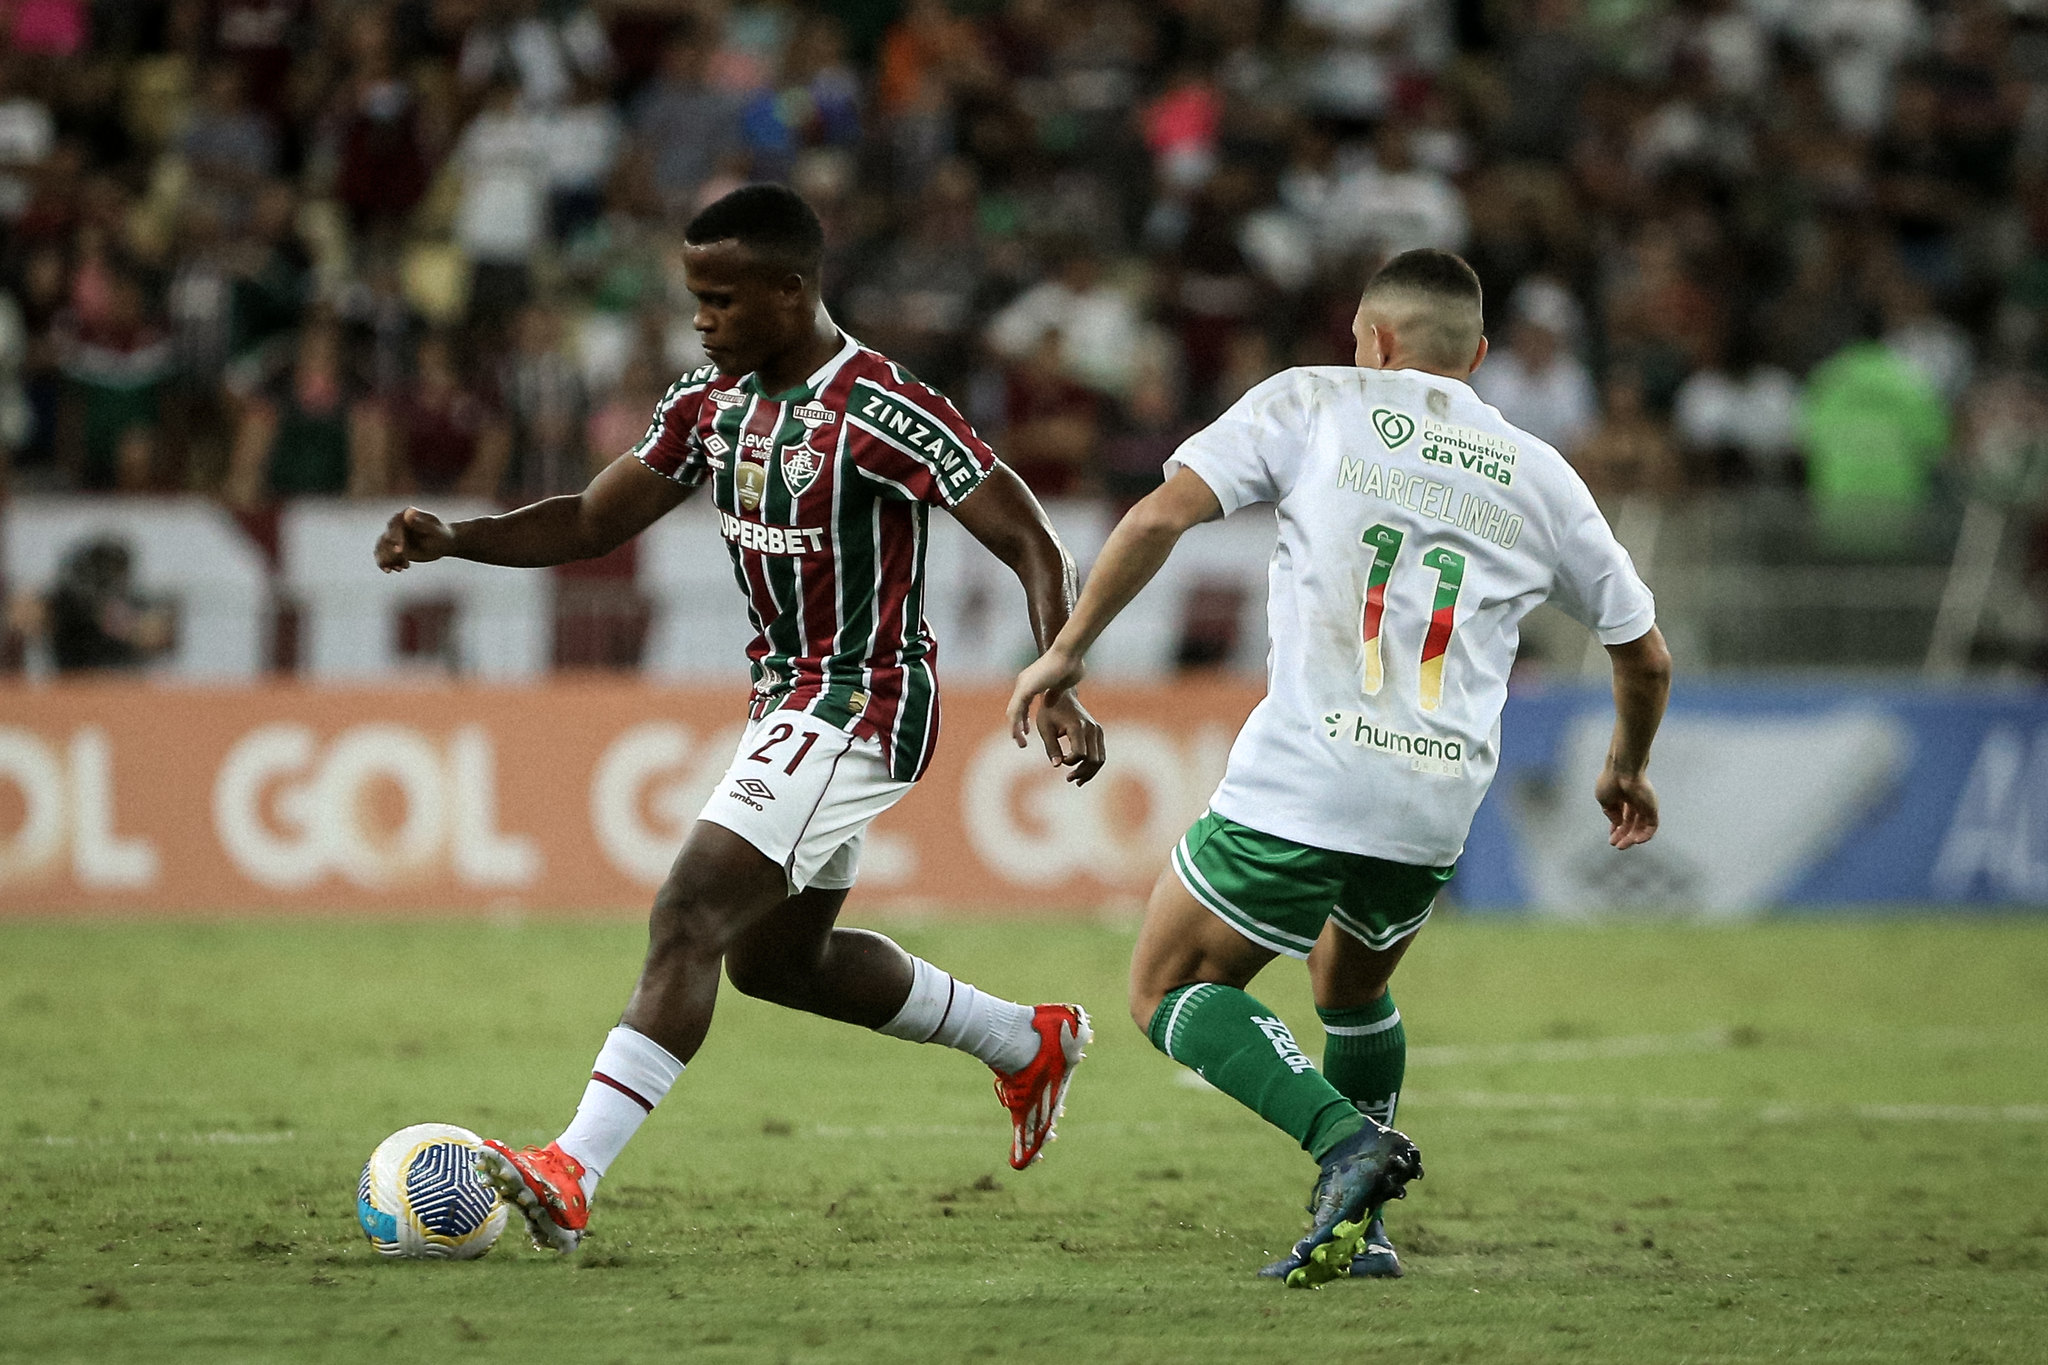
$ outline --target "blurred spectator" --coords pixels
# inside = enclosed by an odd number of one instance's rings
[[[1101,464],[1105,490],[1121,503],[1132,503],[1161,484],[1164,464],[1195,427],[1180,416],[1180,406],[1171,377],[1156,346],[1149,357],[1137,369],[1130,391],[1114,408],[1110,431],[1104,444]]]
[[[529,499],[578,490],[588,481],[588,461],[584,447],[585,394],[576,364],[566,351],[562,316],[551,304],[533,304],[520,311],[513,334],[513,348],[502,365],[499,387],[512,429],[512,467],[507,490],[520,498]]]
[[[1313,56],[1305,64],[1306,99],[1317,112],[1349,120],[1373,120],[1385,113],[1403,78],[1414,75],[1418,67],[1437,67],[1449,56],[1448,6],[1428,0],[1291,0],[1289,10]]]
[[[59,359],[67,390],[62,418],[60,455],[76,472],[78,486],[95,490],[146,491],[156,484],[160,412],[164,383],[172,371],[173,349],[167,334],[149,315],[141,282],[119,269],[97,264],[81,269],[74,285],[72,308],[59,333]]]
[[[213,0],[211,11],[214,22],[213,48],[240,67],[248,96],[256,106],[278,117],[287,111],[292,70],[297,53],[311,38],[310,25],[313,19],[311,0]]]
[[[1888,292],[1884,307],[1886,328],[1882,339],[1885,346],[1914,368],[1935,388],[1944,402],[1953,406],[1970,386],[1975,362],[1974,348],[1969,333],[1934,309],[1924,288],[1911,280],[1898,280]]]
[[[545,128],[539,117],[519,106],[517,86],[503,82],[489,89],[484,107],[470,122],[451,156],[463,180],[456,216],[456,239],[471,263],[470,318],[490,326],[504,322],[525,300],[531,287],[530,260],[547,238],[551,169]]]
[[[543,5],[542,0],[505,0],[486,11],[484,19],[468,27],[456,68],[465,84],[479,89],[505,81],[515,86],[523,104],[534,109],[548,109],[568,99],[578,77],[589,78],[607,75],[611,65],[611,49],[603,27],[591,10],[581,4]]]
[[[351,19],[347,32],[350,69],[330,114],[328,135],[336,164],[334,192],[359,231],[388,234],[397,230],[424,195],[430,178],[429,157],[418,94],[412,82],[398,72],[392,53],[389,27],[380,11],[364,10]]]
[[[47,103],[22,88],[16,59],[0,54],[0,221],[19,219],[33,197],[33,172],[50,156],[55,144],[56,122]]]
[[[1932,472],[1947,448],[1949,416],[1935,387],[1919,371],[1881,344],[1861,341],[1822,364],[1810,377],[1801,412],[1801,428],[1816,519],[1827,545],[1841,552],[1894,557],[1919,548],[1916,515],[1926,506],[1933,491]]]
[[[1923,46],[1928,36],[1928,24],[1912,0],[1810,0],[1789,10],[1795,30],[1822,64],[1827,92],[1841,123],[1860,134],[1876,129],[1888,104],[1893,71],[1903,57]]]
[[[474,497],[496,497],[505,476],[511,451],[511,433],[502,418],[460,371],[447,336],[430,332],[417,349],[414,383],[391,405],[387,421],[389,466],[393,491],[408,494],[454,493]]]
[[[1178,192],[1190,191],[1205,183],[1216,167],[1223,112],[1223,96],[1206,70],[1196,65],[1183,65],[1169,77],[1167,88],[1152,100],[1143,111],[1144,135],[1159,182]]]
[[[954,15],[944,0],[909,0],[900,19],[889,29],[882,43],[876,89],[877,103],[883,116],[896,117],[944,98],[950,90],[983,88],[997,78],[980,37],[971,21]]]
[[[645,434],[666,386],[653,359],[642,356],[629,360],[609,396],[592,409],[585,431],[587,474],[592,475],[635,447]]]
[[[1571,461],[1595,496],[1668,496],[1681,490],[1684,482],[1679,459],[1664,425],[1648,412],[1639,376],[1626,367],[1616,366],[1604,388],[1606,416]]]
[[[1320,235],[1326,249],[1341,256],[1367,247],[1386,257],[1423,246],[1463,252],[1469,230],[1462,195],[1447,173],[1419,164],[1414,156],[1410,130],[1391,118],[1375,133],[1373,159],[1361,163],[1333,187]]]
[[[640,95],[632,114],[632,131],[648,161],[655,191],[669,215],[681,222],[695,212],[699,190],[721,164],[745,149],[741,100],[728,92],[710,87],[704,79],[710,49],[701,31],[690,26],[671,39],[663,51],[659,74]]]
[[[238,223],[246,216],[248,199],[256,186],[276,172],[279,155],[278,140],[267,119],[245,105],[241,72],[230,64],[219,64],[206,71],[201,98],[178,142],[198,191],[216,196],[228,221]]]
[[[597,222],[603,214],[606,184],[614,172],[625,138],[625,125],[603,84],[588,77],[578,83],[574,99],[544,117],[548,153],[550,226],[556,241],[566,243]]]
[[[1053,275],[1016,297],[990,321],[987,341],[996,354],[1015,364],[1038,365],[1050,343],[1057,369],[1069,379],[1101,393],[1120,394],[1129,388],[1140,341],[1140,319],[1128,295],[1105,279],[1100,258],[1082,242],[1067,242],[1058,251]]]
[[[312,259],[298,232],[298,201],[290,184],[273,181],[258,191],[248,232],[236,238],[229,250],[232,317],[230,351],[233,356],[246,357],[287,336],[304,315],[312,288]]]
[[[9,11],[11,47],[21,53],[63,58],[74,57],[85,45],[89,32],[89,7],[85,0],[15,0]]]
[[[1759,482],[1778,486],[1796,482],[1795,461],[1799,443],[1799,385],[1792,375],[1778,367],[1754,363],[1730,365],[1716,363],[1697,370],[1684,381],[1676,396],[1673,414],[1674,432],[1697,481],[1708,484]]]
[[[1597,66],[1595,52],[1579,31],[1579,0],[1528,0],[1505,47],[1499,77],[1506,104],[1504,116],[1495,131],[1495,140],[1502,154],[1511,159],[1561,161],[1576,138],[1581,97]]]
[[[32,431],[33,419],[22,381],[22,369],[27,356],[28,340],[21,310],[11,293],[0,291],[0,490],[4,490],[8,481],[7,476],[16,454],[26,443]]]
[[[131,552],[125,543],[112,539],[92,539],[67,553],[41,614],[56,668],[61,672],[133,669],[166,650],[172,641],[174,619],[169,607],[151,602],[136,592],[132,580]]]
[[[1005,376],[1005,429],[1001,443],[1003,458],[1033,490],[1043,496],[1063,496],[1090,490],[1093,463],[1099,438],[1102,400],[1094,391],[1070,378],[1063,368],[1058,335],[1046,332],[1034,352],[1007,368]]]
[[[741,112],[742,131],[752,154],[751,176],[761,179],[787,180],[800,151],[820,147],[850,148],[858,143],[861,130],[858,79],[844,63],[843,38],[839,24],[830,14],[810,14],[800,22],[785,51],[779,79],[755,92]]]
[[[346,376],[341,331],[330,318],[318,316],[298,333],[290,365],[243,403],[224,491],[229,503],[246,509],[277,497],[382,491],[383,444],[368,409],[361,406]]]
[[[1537,279],[1518,292],[1507,344],[1492,352],[1471,379],[1476,392],[1510,422],[1572,457],[1592,432],[1598,418],[1597,394],[1587,369],[1570,348],[1569,340],[1575,329],[1576,307],[1565,290],[1553,282]]]
[[[983,266],[975,232],[975,188],[971,172],[957,160],[938,170],[904,225],[856,273],[857,282],[848,291],[848,320],[858,335],[930,382],[943,387],[960,377],[972,356],[974,311],[983,282]]]

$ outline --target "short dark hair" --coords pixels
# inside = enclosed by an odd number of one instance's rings
[[[1456,254],[1430,247],[1400,253],[1384,264],[1367,282],[1359,307],[1400,320],[1398,330],[1412,355],[1431,364],[1467,368],[1483,337],[1483,291],[1479,278],[1468,263]]]
[[[1451,252],[1433,248],[1420,248],[1401,253],[1391,258],[1370,278],[1365,291],[1368,295],[1399,290],[1430,294],[1444,299],[1470,303],[1483,309],[1483,289],[1477,273],[1463,258]]]
[[[790,270],[815,283],[823,254],[824,236],[820,219],[803,198],[785,186],[765,183],[742,186],[703,208],[685,227],[684,240],[689,245],[705,245],[724,240],[736,240],[777,268]]]

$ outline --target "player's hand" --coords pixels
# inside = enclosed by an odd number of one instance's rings
[[[1055,645],[1019,674],[1007,710],[1009,729],[1018,748],[1027,746],[1032,704],[1043,696],[1048,702],[1076,686],[1085,675],[1085,664]]]
[[[449,527],[437,517],[418,508],[408,507],[392,517],[375,544],[375,561],[384,572],[401,572],[411,564],[430,562],[446,556],[453,548],[453,534]]]
[[[1595,785],[1595,797],[1610,821],[1610,845],[1616,849],[1625,849],[1648,842],[1656,833],[1659,821],[1657,796],[1651,783],[1644,774],[1620,775],[1610,763],[1604,767]]]
[[[1106,758],[1103,730],[1070,691],[1062,691],[1048,696],[1038,711],[1037,726],[1048,757],[1055,765],[1069,768],[1067,780],[1078,785],[1086,784],[1102,769]]]

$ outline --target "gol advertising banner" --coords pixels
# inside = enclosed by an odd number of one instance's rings
[[[535,687],[433,686],[348,689],[287,685],[204,690],[111,682],[0,690],[0,914],[119,909],[143,911],[612,910],[645,905],[733,754],[743,720],[744,696],[729,689],[662,688],[629,681],[563,681]],[[1114,764],[1085,789],[1063,783],[1037,747],[1017,751],[1002,726],[1003,695],[988,689],[948,688],[938,758],[918,789],[876,824],[865,847],[860,898],[947,910],[1086,909],[1139,900],[1220,777],[1232,736],[1260,695],[1241,683],[1091,690],[1087,700],[1108,729]]]

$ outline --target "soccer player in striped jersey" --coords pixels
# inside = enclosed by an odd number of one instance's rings
[[[929,764],[940,729],[934,643],[923,616],[927,517],[943,507],[1019,576],[1041,648],[1064,626],[1074,595],[1074,567],[1034,497],[943,396],[837,329],[819,299],[822,229],[813,211],[787,188],[754,184],[705,208],[685,229],[685,277],[698,302],[694,321],[712,363],[682,376],[661,399],[644,439],[600,473],[584,492],[451,526],[415,507],[393,516],[375,551],[387,572],[448,556],[501,565],[539,567],[606,554],[706,487],[755,629],[749,722],[728,773],[700,815],[652,909],[648,956],[620,1023],[606,1038],[573,1121],[553,1144],[518,1151],[491,1141],[482,1168],[526,1218],[537,1244],[567,1251],[580,1242],[597,1182],[700,1047],[711,1019],[721,965],[741,992],[904,1039],[950,1045],[987,1063],[1012,1121],[1011,1165],[1028,1167],[1051,1137],[1090,1025],[1076,1004],[1021,1005],[975,989],[869,931],[835,927],[870,822],[907,793]],[[1049,759],[1083,784],[1103,765],[1102,730],[1069,692],[1040,714]]]
[[[1378,1209],[1422,1172],[1415,1146],[1392,1128],[1405,1066],[1405,1033],[1387,983],[1454,867],[1497,762],[1500,722],[1523,615],[1549,598],[1594,630],[1611,655],[1617,720],[1606,768],[1594,786],[1617,851],[1649,840],[1658,826],[1657,797],[1644,771],[1669,689],[1670,657],[1654,621],[1654,602],[1580,478],[1556,451],[1508,423],[1465,382],[1486,356],[1479,278],[1459,257],[1427,248],[1395,256],[1367,284],[1355,317],[1355,367],[1292,368],[1260,384],[1173,455],[1165,484],[1131,510],[1108,539],[1068,626],[1017,682],[1009,713],[1020,743],[1033,699],[1060,699],[1081,679],[1086,650],[1192,527],[1258,501],[1276,505],[1280,537],[1271,572],[1269,689],[1234,743],[1223,781],[1155,884],[1131,969],[1131,1016],[1157,1046],[1288,1133],[1320,1164],[1309,1233],[1263,1273],[1309,1288],[1343,1275],[1396,1276],[1401,1270]],[[1326,1041],[1320,1073],[1282,1021],[1243,989],[1277,955],[1306,958]]]

